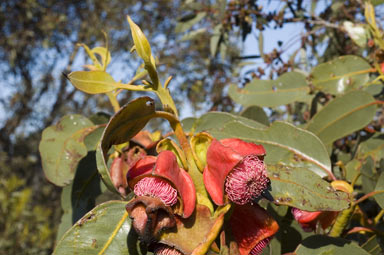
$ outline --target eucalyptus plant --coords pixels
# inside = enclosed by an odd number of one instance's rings
[[[382,207],[384,203],[383,144],[382,128],[378,123],[383,110],[381,98],[383,73],[380,63],[355,56],[343,56],[317,66],[308,74],[296,71],[287,72],[275,80],[254,80],[242,89],[230,84],[228,93],[232,100],[248,108],[242,114],[218,112],[208,112],[200,117],[181,120],[171,92],[172,77],[159,77],[157,70],[158,60],[152,53],[150,44],[141,29],[128,17],[134,44],[131,50],[141,58],[143,63],[128,83],[117,81],[106,70],[112,59],[107,46],[91,48],[82,44],[93,64],[86,66],[87,71],[75,71],[65,75],[77,89],[90,94],[106,94],[115,112],[112,116],[100,113],[89,117],[73,114],[65,116],[56,124],[45,129],[39,146],[44,171],[48,180],[63,188],[62,198],[63,214],[54,254],[253,254],[322,254],[325,250],[331,254],[380,254],[381,248],[383,208],[372,217],[367,216],[363,203],[369,201]],[[295,102],[311,105],[310,113],[302,123],[292,120],[270,122],[261,107],[278,107]],[[382,32],[375,24],[373,7],[367,2],[365,17],[367,21],[366,32],[379,50],[384,50]],[[121,106],[117,96],[124,90],[145,92],[156,97],[141,96]],[[162,135],[159,129],[152,132],[143,129],[153,119],[160,119],[167,123],[172,131]],[[101,194],[113,192],[120,199],[98,203]],[[360,234],[362,238],[353,238],[353,234]]]

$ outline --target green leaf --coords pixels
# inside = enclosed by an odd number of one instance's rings
[[[312,83],[315,87],[317,89],[324,92],[334,94],[342,94],[350,90],[358,88],[362,86],[368,82],[369,78],[369,70],[371,67],[367,61],[360,57],[356,56],[349,55],[340,57],[328,62],[320,64],[313,69],[310,75]]]
[[[359,144],[359,146],[357,154],[358,158],[364,159],[365,158],[369,156],[375,161],[377,161],[383,158],[384,158],[384,134],[378,133],[371,137],[367,140]]]
[[[360,47],[365,47],[370,35],[368,30],[364,25],[360,24],[355,24],[349,21],[344,21],[343,23],[343,27],[347,32],[350,38]]]
[[[312,119],[308,122],[307,129],[315,134],[322,140],[324,144],[329,144],[349,134],[362,128],[371,122],[376,112],[375,99],[367,93],[362,91],[353,91],[336,98],[327,104],[327,105],[314,115]]]
[[[64,233],[79,219],[86,213],[94,207],[96,198],[105,188],[98,173],[96,163],[95,150],[103,131],[104,127],[99,127],[85,137],[84,143],[88,151],[88,154],[80,160],[77,166],[76,173],[74,178],[70,185],[65,186],[62,191],[61,198],[61,205],[63,212],[56,239],[58,242]],[[98,124],[105,123],[105,120],[108,120],[106,116],[98,114],[90,118],[94,124]]]
[[[197,165],[201,172],[203,172],[207,162],[207,152],[209,145],[210,145],[213,138],[208,134],[206,133],[198,133],[190,138],[190,142],[195,160]]]
[[[284,254],[289,252],[293,252],[302,241],[304,239],[312,235],[314,233],[306,232],[304,231],[300,225],[296,220],[290,220],[290,221],[286,219],[288,217],[284,217],[286,218],[282,221],[282,224],[279,224],[281,228],[280,229],[278,233],[281,233],[281,250],[282,250],[281,254]]]
[[[154,101],[148,97],[141,97],[134,100],[122,107],[120,109],[115,115],[113,115],[103,133],[100,144],[97,148],[97,152],[96,156],[98,169],[106,186],[112,191],[118,192],[117,191],[111,180],[108,167],[108,152],[112,145],[118,145],[127,142],[141,130],[153,116],[155,112]]]
[[[222,27],[222,24],[218,24],[220,25],[216,25],[214,29],[214,32],[210,39],[210,51],[211,57],[215,57],[220,41],[222,35],[221,31]]]
[[[204,18],[206,16],[206,12],[199,12],[190,19],[188,19],[184,21],[180,21],[176,24],[175,33],[180,33],[184,32],[189,29],[194,25]]]
[[[273,197],[276,203],[282,205],[286,205],[308,211],[340,211],[349,207],[350,200],[347,193],[339,191],[335,191],[328,182],[324,181],[322,178],[310,171],[304,168],[295,168],[282,165],[268,165],[268,174],[271,181],[271,188],[270,193]]]
[[[302,241],[305,238],[312,235],[314,233],[305,232],[296,220],[294,220],[290,212],[287,211],[291,209],[289,206],[276,205],[272,203],[268,203],[267,209],[273,218],[278,221],[279,226],[279,230],[273,239],[275,242],[269,245],[271,253],[262,253],[264,254],[275,255],[279,255],[287,253],[293,252],[296,248]],[[267,248],[263,249],[266,250]]]
[[[109,51],[104,47],[96,47],[92,49],[91,52],[95,54],[98,54],[101,58],[102,63],[100,65],[103,67],[104,71],[109,64],[111,60],[111,55]]]
[[[76,71],[69,74],[68,78],[73,85],[78,89],[84,92],[91,94],[106,93],[118,88],[118,83],[113,79],[111,75],[106,72],[102,71]]]
[[[368,193],[374,190],[374,188],[376,185],[378,179],[378,175],[376,171],[374,169],[374,162],[372,158],[371,157],[367,157],[364,163],[363,163],[360,172],[361,170],[361,176],[362,180],[363,190],[364,193]]]
[[[362,89],[371,95],[374,96],[379,96],[384,87],[384,86],[381,82],[379,83],[377,82],[373,84],[368,85],[370,86],[366,86]]]
[[[375,191],[384,191],[384,173],[381,173],[376,184]],[[384,193],[382,193],[374,196],[374,198],[378,204],[379,204],[382,209],[384,209]]]
[[[93,123],[97,125],[106,124],[109,120],[111,116],[109,114],[102,112],[97,112],[97,113],[90,116],[89,118]]]
[[[264,108],[262,108],[258,106],[250,106],[242,111],[240,115],[247,118],[254,120],[267,126],[271,125],[270,124],[268,117],[263,109]]]
[[[71,184],[63,188],[61,196],[61,206],[63,210],[63,214],[61,220],[57,237],[57,240],[60,240],[63,234],[77,221],[82,217],[96,205],[96,199],[102,192],[105,188],[98,173],[96,165],[95,151],[89,151],[86,157],[84,157],[79,163],[76,172],[76,176]]]
[[[218,139],[229,138],[239,138],[246,141],[261,144],[265,147],[267,153],[265,160],[267,164],[275,164],[279,162],[295,166],[304,166],[322,177],[324,177],[331,174],[331,164],[328,153],[322,142],[312,133],[296,127],[289,123],[276,121],[268,128],[260,128],[247,125],[238,121],[233,121],[224,125],[220,125],[208,132]]]
[[[102,70],[103,68],[102,64],[100,64],[100,63],[96,56],[95,57],[95,53],[85,44],[79,44],[79,46],[83,47],[88,55],[88,57],[92,60],[93,64],[94,65],[90,65],[97,70]]]
[[[181,41],[195,40],[199,39],[201,35],[205,34],[207,31],[207,29],[205,28],[199,28],[201,29],[197,29],[190,32],[184,35],[180,40]]]
[[[378,237],[375,233],[375,235],[371,236],[361,247],[372,255],[381,255],[383,254],[383,250],[380,245],[380,240],[379,242]]]
[[[104,132],[104,126],[101,126],[92,131],[92,132],[85,137],[84,142],[85,146],[87,147],[88,151],[95,151],[99,142],[103,132]]]
[[[195,122],[198,119],[193,117],[189,117],[187,118],[186,118],[181,121],[183,128],[184,131],[191,131]]]
[[[137,236],[131,228],[131,221],[125,209],[127,202],[115,201],[109,201],[98,206],[88,213],[73,226],[70,230],[65,233],[63,237],[57,245],[53,253],[55,255],[62,255],[85,254],[91,255],[114,254],[126,255],[133,254],[146,254],[146,252],[138,249],[137,241],[138,242]]]
[[[56,238],[56,243],[60,240],[67,230],[71,228],[71,227],[74,223],[72,219],[72,207],[71,202],[72,184],[66,186],[62,189],[61,196],[61,207],[63,211],[57,233]]]
[[[371,2],[373,6],[377,6],[383,4],[384,4],[384,0],[372,0]]]
[[[43,132],[41,141],[39,147],[40,154],[42,159],[42,164],[45,175],[49,181],[59,186],[64,186],[69,184],[75,175],[75,171],[79,162],[87,153],[87,149],[84,143],[84,138],[96,128],[90,120],[80,115],[66,115],[56,125],[46,128]]]
[[[284,74],[274,81],[268,80],[262,80],[254,79],[243,88],[245,89],[238,89],[236,85],[230,85],[228,93],[231,98],[236,102],[244,106],[258,105],[264,107],[273,107],[288,104],[297,101],[304,100],[309,91],[309,87],[307,83],[306,78],[303,74],[296,72],[292,72]]]
[[[257,128],[265,128],[266,126],[256,121],[240,116],[224,112],[216,112],[212,111],[205,114],[200,117],[201,118],[195,119],[188,118],[182,121],[184,128],[185,126],[185,131],[188,131],[197,133],[205,131],[209,132],[211,130],[219,128],[224,126],[224,125],[233,121],[237,121],[246,125]],[[193,123],[192,125],[192,121],[194,121]]]
[[[369,255],[369,253],[360,247],[352,241],[340,238],[336,238],[320,235],[314,235],[305,239],[298,247],[295,254],[300,255],[325,255],[323,254],[332,255],[346,254],[351,255]]]
[[[346,180],[350,182],[352,182],[357,175],[360,174],[362,163],[360,160],[354,159],[353,159],[346,164],[346,172],[347,172],[346,176]],[[358,178],[356,182],[356,185],[362,185],[362,181],[361,178]]]
[[[127,17],[131,30],[131,32],[135,47],[138,54],[144,61],[147,65],[147,63],[151,63],[151,55],[152,57],[151,49],[150,45],[146,37],[142,31],[132,20],[128,15]]]

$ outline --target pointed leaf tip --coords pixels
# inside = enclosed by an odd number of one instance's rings
[[[129,23],[131,30],[132,37],[135,45],[136,50],[139,56],[143,59],[145,63],[151,63],[151,50],[150,45],[146,37],[140,28],[140,27],[135,24],[130,17],[131,16],[127,16],[127,19]]]

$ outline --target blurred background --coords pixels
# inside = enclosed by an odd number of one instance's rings
[[[309,72],[313,66],[342,55],[352,54],[375,58],[378,54],[353,42],[342,22],[347,21],[357,24],[364,23],[363,1],[353,0],[347,1],[273,0],[257,1],[248,0],[187,1],[110,0],[64,1],[46,0],[1,0],[0,5],[0,226],[0,254],[50,254],[53,249],[62,211],[60,204],[61,189],[47,182],[42,171],[38,147],[42,130],[66,114],[77,113],[87,116],[100,111],[114,113],[105,95],[89,95],[75,89],[61,74],[83,69],[83,65],[89,63],[85,53],[78,43],[83,43],[91,47],[106,45],[103,30],[108,36],[108,46],[113,58],[107,70],[117,80],[128,82],[141,64],[136,55],[129,52],[133,45],[126,16],[130,16],[142,29],[152,45],[152,50],[158,61],[158,69],[163,80],[169,75],[174,76],[170,88],[179,106],[182,117],[198,116],[203,112],[212,110],[235,112],[243,110],[227,96],[228,84],[234,83],[241,88],[253,79],[273,79],[285,72],[299,69],[303,72]],[[371,1],[376,7],[376,15],[380,27],[384,18],[384,10],[380,4],[384,1]],[[272,120],[285,118],[284,111],[277,109],[264,109]],[[119,95],[121,106],[132,98],[130,91]]]

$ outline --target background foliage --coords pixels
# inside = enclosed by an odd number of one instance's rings
[[[381,188],[381,178],[377,181],[384,166],[381,153],[383,116],[382,109],[373,109],[372,100],[383,100],[382,83],[374,80],[383,61],[383,54],[375,38],[355,40],[343,22],[348,20],[354,24],[367,24],[362,1],[286,1],[280,4],[273,4],[269,1],[107,1],[6,1],[0,3],[0,56],[3,92],[0,98],[0,180],[1,210],[0,231],[5,237],[0,243],[0,250],[6,254],[50,254],[54,245],[62,212],[60,208],[60,190],[47,182],[41,170],[41,162],[37,149],[43,128],[55,123],[66,113],[79,113],[90,116],[100,110],[112,112],[107,98],[99,95],[93,96],[77,91],[60,73],[74,70],[87,63],[86,54],[76,43],[83,43],[92,47],[105,44],[103,30],[109,35],[108,45],[114,61],[109,65],[115,80],[129,81],[141,63],[128,53],[132,44],[128,36],[129,30],[124,18],[128,14],[132,16],[150,40],[154,55],[160,59],[158,72],[175,75],[171,88],[180,106],[193,108],[192,113],[204,110],[220,110],[239,114],[269,126],[274,120],[285,120],[311,131],[320,138],[330,152],[334,171],[341,173],[346,169],[346,179],[352,181],[355,172],[361,172],[362,195]],[[266,32],[274,30],[278,33],[291,24],[299,25],[304,31],[296,38],[283,38],[269,51],[264,50],[269,42]],[[245,46],[257,48],[258,55],[243,55],[244,40],[255,35],[259,44]],[[371,219],[381,210],[373,199],[367,201],[365,214]],[[98,201],[84,201],[84,214],[105,198]],[[344,108],[337,105],[337,94],[350,102]],[[121,93],[118,99],[123,104],[131,98],[131,93]],[[378,6],[376,12],[378,24],[382,21],[382,9]],[[83,153],[88,157],[94,157],[90,151],[91,141]],[[358,92],[348,92],[350,87],[358,88],[370,84]],[[105,189],[98,179],[94,181],[100,192]],[[341,123],[332,121],[341,116],[349,116]],[[63,191],[72,192],[77,187],[67,186]],[[294,155],[281,153],[289,160],[294,160]],[[224,125],[230,130],[231,121],[225,120]],[[318,126],[328,121],[332,125],[327,127]],[[219,135],[228,136],[224,128]],[[269,129],[278,128],[275,122]],[[381,204],[380,195],[375,198]],[[248,62],[255,59],[256,64]]]

